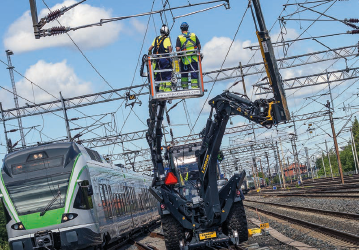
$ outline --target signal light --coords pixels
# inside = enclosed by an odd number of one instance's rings
[[[168,173],[165,179],[165,185],[173,185],[178,183],[178,179],[177,178],[172,172],[168,172]]]
[[[163,204],[160,205],[160,206],[162,210],[165,210],[166,206]]]

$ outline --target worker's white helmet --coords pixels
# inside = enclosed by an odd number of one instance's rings
[[[164,24],[161,28],[160,31],[161,34],[168,36],[170,32],[168,27]]]

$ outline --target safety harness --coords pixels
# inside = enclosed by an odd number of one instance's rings
[[[164,47],[164,42],[167,37],[168,36],[158,36],[155,41],[154,47],[153,54],[162,54],[170,52]]]
[[[191,33],[189,31],[187,34],[183,34],[183,35],[186,39],[186,40],[183,44],[180,49],[182,50],[180,51],[186,50],[187,44],[188,42],[192,43],[193,47],[196,48],[197,48],[196,43],[189,37],[191,37]]]

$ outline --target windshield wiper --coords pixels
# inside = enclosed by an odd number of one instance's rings
[[[57,194],[49,203],[40,214],[40,216],[43,216],[49,209],[54,203],[61,195],[61,193],[59,189],[57,193]]]

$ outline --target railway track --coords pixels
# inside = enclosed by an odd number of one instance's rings
[[[359,197],[359,195],[339,195],[321,194],[313,194],[303,193],[299,194],[295,193],[290,193],[288,194],[262,194],[252,195],[255,196],[268,196],[287,197],[292,197],[296,196],[297,197],[316,198],[335,198],[352,199],[358,199]]]
[[[270,211],[261,208],[257,208],[247,204],[243,205],[248,208],[277,218],[285,220],[291,223],[293,223],[309,228],[313,229],[317,232],[337,238],[344,241],[349,242],[355,245],[359,246],[359,236],[349,233],[341,231],[331,228],[320,225],[306,221],[294,218]]]
[[[287,208],[295,210],[312,212],[313,213],[324,214],[333,216],[337,217],[350,219],[359,220],[359,214],[349,213],[338,212],[334,211],[318,209],[305,207],[296,206],[280,204],[279,203],[265,202],[258,201],[246,200],[246,203],[249,202],[260,204],[264,204],[278,207]]]

